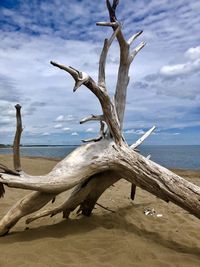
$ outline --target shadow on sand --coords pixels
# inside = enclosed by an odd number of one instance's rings
[[[138,236],[142,239],[150,241],[169,249],[181,253],[187,254],[191,254],[200,258],[200,249],[196,246],[188,246],[184,243],[183,243],[168,239],[162,236],[162,232],[151,231],[137,225],[131,222],[127,221],[126,215],[133,213],[137,205],[130,205],[117,209],[116,213],[108,213],[101,215],[96,215],[94,214],[90,217],[83,217],[81,216],[77,219],[67,219],[62,220],[57,223],[50,225],[45,226],[41,226],[24,231],[20,232],[12,232],[8,235],[3,238],[3,243],[8,244],[18,242],[28,242],[45,238],[61,238],[74,235],[74,236],[92,231],[100,227],[107,229],[122,230],[132,234]]]

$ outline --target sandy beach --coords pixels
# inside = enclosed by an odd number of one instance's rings
[[[62,213],[52,218],[46,217],[34,222],[29,225],[25,225],[25,219],[20,220],[7,236],[0,238],[0,249],[1,253],[0,262],[0,267],[21,266],[89,266],[93,267],[104,266],[170,267],[196,267],[200,266],[200,225],[199,220],[185,211],[171,203],[168,204],[148,193],[138,188],[134,202],[130,200],[130,185],[127,181],[121,180],[105,192],[98,202],[114,212],[108,211],[97,205],[91,217],[87,217],[77,216],[75,211],[69,219],[62,219]],[[25,171],[34,175],[47,173],[56,163],[57,159],[29,158],[22,159],[22,164]],[[0,210],[1,218],[15,202],[29,192],[25,190],[8,188],[6,186],[6,195],[1,201]],[[173,170],[178,174],[184,177],[190,181],[200,186],[200,171]],[[12,158],[8,155],[0,155],[0,162],[8,166],[12,166]],[[155,209],[156,214],[162,214],[162,217],[150,216],[144,214],[145,208]],[[65,199],[70,192],[66,192],[58,196],[55,203],[50,205],[57,205]]]

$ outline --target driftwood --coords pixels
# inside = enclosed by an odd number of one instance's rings
[[[16,136],[14,144],[14,165],[15,171],[8,169],[6,166],[0,165],[0,197],[4,194],[3,184],[9,187],[19,188],[32,190],[34,191],[15,204],[3,218],[0,222],[0,235],[6,234],[17,222],[22,217],[37,211],[53,199],[60,193],[75,187],[70,197],[58,207],[36,213],[25,222],[29,223],[44,216],[53,216],[58,213],[62,212],[64,219],[68,217],[72,211],[79,207],[78,211],[85,215],[90,215],[101,194],[110,186],[120,179],[125,179],[131,183],[131,198],[134,199],[137,185],[142,188],[167,202],[171,201],[195,216],[200,219],[200,188],[161,166],[150,160],[150,155],[146,158],[139,154],[137,150],[138,146],[155,130],[155,125],[136,142],[129,147],[122,134],[127,88],[129,81],[129,68],[135,57],[141,49],[146,45],[142,41],[137,47],[132,50],[131,46],[135,39],[141,35],[142,31],[135,34],[127,41],[123,35],[121,23],[117,20],[115,11],[119,1],[114,0],[112,4],[108,0],[106,1],[109,14],[110,22],[97,22],[98,26],[110,27],[114,30],[110,38],[105,40],[99,62],[99,74],[97,83],[86,73],[64,65],[51,61],[51,64],[70,74],[75,81],[74,91],[83,85],[93,93],[99,100],[102,110],[102,114],[95,115],[82,119],[80,123],[85,123],[89,121],[100,121],[100,133],[98,137],[90,140],[85,140],[87,144],[82,145],[71,153],[54,167],[51,172],[46,175],[40,176],[32,176],[25,173],[21,169],[19,150],[20,136],[22,131],[20,109],[17,105],[17,123]],[[106,60],[109,49],[115,39],[119,42],[120,58],[115,95],[113,100],[109,97],[105,77],[105,72]]]

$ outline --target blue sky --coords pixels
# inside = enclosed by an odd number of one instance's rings
[[[21,1],[17,0],[0,0],[0,7],[0,138],[0,143],[12,143],[15,126],[15,114],[14,105],[19,102],[22,106],[24,131],[22,140],[23,144],[79,144],[81,139],[96,136],[99,128],[98,123],[79,124],[80,119],[91,114],[99,114],[100,108],[98,101],[85,87],[81,87],[74,95],[72,91],[73,81],[70,76],[50,65],[48,61],[53,60],[69,65],[86,72],[96,79],[97,75],[99,54],[102,46],[103,40],[111,34],[111,30],[95,26],[96,21],[108,21],[108,16],[104,0],[97,1],[79,0],[70,1],[66,0]],[[143,34],[138,41],[146,41],[147,45],[137,56],[132,65],[130,72],[131,80],[129,85],[126,112],[124,126],[124,133],[129,143],[137,139],[149,128],[153,125],[157,125],[157,130],[145,144],[200,144],[200,37],[199,33],[200,21],[200,1],[194,1],[178,0],[174,1],[168,0],[121,0],[117,13],[119,19],[123,22],[124,32],[127,38],[139,30],[144,30]],[[118,62],[118,46],[116,41],[110,51],[107,64],[107,84],[111,97],[114,92]]]

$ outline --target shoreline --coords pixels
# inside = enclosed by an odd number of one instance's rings
[[[62,161],[61,160],[64,158],[60,157],[50,157],[34,156],[22,156],[21,159],[33,159],[31,160],[38,159],[51,161],[56,162]],[[178,167],[173,168],[162,166],[176,173],[177,171],[177,173],[182,172],[192,172],[196,173],[200,172],[200,166],[199,169],[185,168],[176,168]],[[11,154],[1,154],[0,152],[0,160],[3,157],[10,157],[12,160],[13,155]]]

